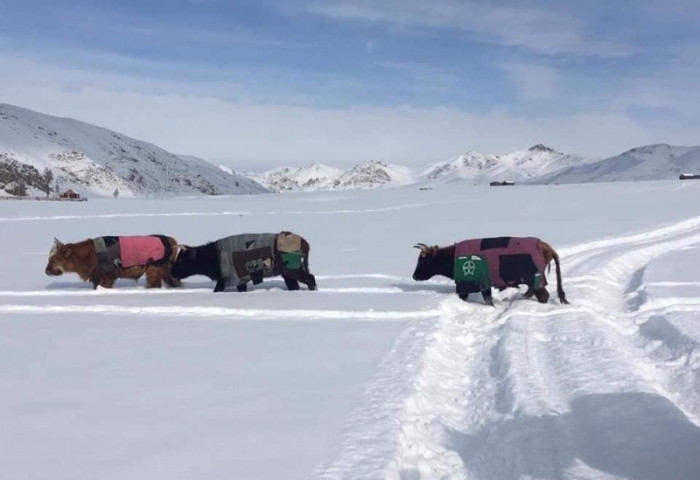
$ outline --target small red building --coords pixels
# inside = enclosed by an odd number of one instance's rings
[[[60,193],[60,198],[71,199],[80,199],[80,194],[71,189],[69,189],[61,194]]]

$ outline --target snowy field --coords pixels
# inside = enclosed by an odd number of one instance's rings
[[[16,480],[193,479],[277,480],[312,479],[573,479],[698,480],[700,467],[700,182],[643,183],[491,188],[455,184],[423,192],[414,187],[393,190],[150,200],[91,200],[84,203],[0,202],[0,251],[4,252],[0,295],[0,477]],[[148,291],[130,281],[120,281],[115,289],[94,291],[74,275],[49,278],[43,272],[54,236],[67,243],[101,235],[165,233],[184,243],[197,244],[235,233],[279,231],[287,228],[311,241],[311,270],[318,278],[319,292],[285,292],[282,280],[269,280],[246,293],[212,294],[213,283],[201,277],[189,279],[184,289]],[[417,255],[414,243],[447,244],[463,238],[500,235],[539,236],[559,250],[569,306],[520,300],[515,289],[495,294],[496,308],[458,300],[448,279],[419,284],[410,279]]]

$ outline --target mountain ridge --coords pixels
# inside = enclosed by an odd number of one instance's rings
[[[88,195],[109,196],[116,188],[121,196],[211,195],[265,193],[267,189],[246,177],[227,174],[208,162],[193,156],[176,155],[150,143],[135,139],[114,131],[69,118],[56,117],[7,104],[0,104],[0,162],[4,162],[9,169],[13,162],[33,167],[40,171],[51,169],[62,189],[71,188]],[[9,175],[7,181],[0,188],[6,194],[20,179]]]

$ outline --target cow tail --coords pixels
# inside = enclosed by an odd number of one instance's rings
[[[309,256],[310,246],[308,242],[304,239],[302,239],[302,265],[303,269],[307,272],[309,272]]]
[[[561,275],[560,260],[558,255],[554,249],[552,249],[552,257],[555,263],[555,269],[557,280],[557,292],[560,303],[565,304],[569,303],[564,292],[562,282]]]

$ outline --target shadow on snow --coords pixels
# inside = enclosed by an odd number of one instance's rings
[[[700,478],[700,429],[687,418],[673,403],[664,397],[647,393],[632,392],[628,393],[585,395],[570,403],[570,412],[562,415],[524,416],[485,425],[480,431],[472,435],[452,430],[447,432],[447,444],[461,456],[468,470],[478,479],[515,479],[525,475],[537,478],[561,478],[563,469],[573,466],[576,459],[595,469],[632,480],[687,480]],[[404,478],[411,478],[411,472],[405,472]]]

